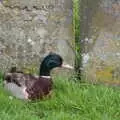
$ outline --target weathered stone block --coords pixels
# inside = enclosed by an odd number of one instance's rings
[[[55,0],[3,0],[0,4],[0,67],[3,71],[7,69],[13,65],[15,65],[19,68],[24,68],[32,66],[39,68],[40,60],[47,54],[52,51],[61,54],[64,58],[66,62],[70,64],[74,64],[74,54],[72,49],[71,48],[71,43],[74,39],[72,24],[72,1],[70,0],[61,0],[63,1]],[[68,53],[69,50],[69,55]]]
[[[83,73],[89,81],[98,82],[103,83],[116,85],[120,84],[120,13],[120,1],[118,0],[94,0],[92,1],[86,0],[82,2],[82,7],[81,26],[81,42],[84,46],[82,50],[83,54]]]

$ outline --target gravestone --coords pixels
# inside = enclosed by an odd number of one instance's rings
[[[83,76],[85,76],[87,80],[92,82],[103,83],[113,85],[120,85],[120,0],[83,0],[85,1],[81,1],[81,36],[80,36],[82,48],[82,67],[83,73],[82,71]]]
[[[1,0],[0,3],[0,69],[3,71],[7,70],[12,66],[17,66],[18,68],[35,67],[39,68],[40,60],[50,52],[55,52],[59,54],[64,58],[65,62],[70,64],[73,65],[74,63],[74,55],[72,47],[73,49],[74,38],[72,22],[72,1],[70,0]]]

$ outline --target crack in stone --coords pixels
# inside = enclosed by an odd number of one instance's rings
[[[38,10],[51,10],[55,8],[55,6],[53,5],[41,5],[40,7],[36,6],[29,7],[27,6],[22,7],[18,6],[12,6],[4,5],[2,2],[2,5],[6,8],[13,9],[11,10],[16,9],[29,11]]]
[[[12,10],[15,9],[24,10],[28,11],[32,11],[32,9],[30,9],[26,6],[22,7],[22,8],[19,6],[9,6],[2,4],[5,8],[12,9]],[[36,10],[38,10],[37,8]],[[34,7],[34,9],[35,9],[35,8]]]

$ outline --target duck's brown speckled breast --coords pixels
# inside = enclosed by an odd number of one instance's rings
[[[52,88],[52,79],[50,78],[44,78],[40,77],[38,80],[34,81],[33,85],[30,87],[28,86],[26,90],[29,95],[29,99],[33,99],[31,100],[36,99],[41,99],[45,96],[49,94]]]

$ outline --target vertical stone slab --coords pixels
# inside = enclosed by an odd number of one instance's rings
[[[115,85],[120,85],[120,0],[86,0],[81,3],[83,7],[81,7],[82,12],[81,19],[81,44],[83,44],[84,45],[82,50],[83,54],[82,53],[83,59],[83,73],[89,81],[103,83]]]
[[[73,44],[74,38],[72,24],[72,1],[70,0],[4,0],[0,2],[0,67],[3,71],[7,69],[13,65],[16,65],[18,68],[30,66],[33,67],[38,67],[39,69],[40,60],[51,51],[54,52],[61,54],[67,63],[72,64],[74,64],[74,54],[72,49],[71,48],[72,42]]]

